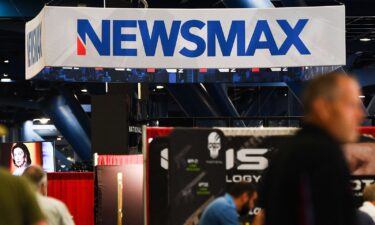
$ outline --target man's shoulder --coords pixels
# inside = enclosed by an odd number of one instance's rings
[[[220,197],[216,199],[209,205],[208,209],[216,211],[218,211],[229,208],[231,207],[229,203],[225,197],[223,196],[221,197]]]
[[[208,205],[203,214],[200,223],[200,225],[208,225],[223,224],[224,221],[228,223],[228,218],[230,218],[229,221],[237,220],[237,216],[236,211],[234,207],[228,200],[226,196],[224,196],[216,199]]]
[[[228,204],[228,203],[224,196],[220,196],[222,197],[219,197],[213,201],[211,205],[218,206],[224,205]]]
[[[359,209],[364,212],[369,213],[373,215],[375,214],[375,207],[372,203],[368,202],[364,202],[362,206]]]
[[[51,208],[58,210],[64,209],[66,208],[65,204],[61,201],[55,198],[50,197],[46,196],[43,196],[39,195],[39,200],[48,208],[53,209]]]
[[[305,132],[302,129],[300,133],[299,131],[295,136],[289,138],[289,141],[282,146],[280,147],[283,149],[305,150],[305,154],[308,150],[313,150],[312,153],[315,153],[332,149],[339,149],[340,147],[333,139],[321,133]]]
[[[279,176],[282,171],[286,171],[295,168],[302,168],[309,165],[315,165],[323,158],[329,160],[333,158],[338,158],[339,154],[341,153],[339,145],[335,144],[335,142],[331,140],[323,134],[316,134],[316,135],[312,132],[305,132],[302,130],[293,136],[288,138],[288,141],[279,146],[275,152],[270,159],[270,166],[267,171],[271,177],[274,172],[276,176]]]

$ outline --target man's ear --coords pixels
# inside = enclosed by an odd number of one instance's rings
[[[317,116],[324,120],[328,118],[329,116],[328,108],[329,104],[327,104],[327,102],[324,98],[320,97],[315,100],[312,106],[314,112],[318,112],[320,113],[315,115]]]

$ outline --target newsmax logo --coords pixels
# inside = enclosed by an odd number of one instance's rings
[[[27,53],[27,66],[29,67],[33,65],[37,62],[39,61],[43,54],[42,51],[42,23],[40,23],[36,28],[27,33],[26,39]]]
[[[286,55],[292,46],[302,55],[311,55],[310,51],[302,40],[300,36],[309,20],[307,19],[299,19],[294,26],[284,19],[272,21],[272,26],[270,26],[271,21],[265,20],[257,20],[254,29],[252,30],[250,39],[246,37],[248,28],[244,20],[237,20],[231,21],[228,34],[224,34],[223,27],[220,21],[216,20],[203,21],[199,20],[193,20],[183,21],[174,19],[168,29],[164,20],[156,20],[152,22],[144,20],[101,20],[101,37],[98,36],[99,31],[94,29],[89,20],[85,19],[77,19],[77,55],[82,56],[88,54],[86,46],[89,39],[100,56],[120,56],[135,57],[139,55],[139,51],[143,51],[145,56],[152,57],[156,55],[157,46],[161,45],[163,57],[172,57],[178,55],[190,58],[193,58],[205,55],[209,57],[224,56],[254,56],[257,49],[267,49],[272,56],[281,56]],[[122,44],[125,42],[135,42],[141,40],[143,48],[124,48]],[[274,32],[283,32],[286,37],[282,40],[275,40]],[[134,28],[139,30],[139,36],[134,32],[124,32],[124,30],[132,30],[123,28]],[[199,35],[195,32],[197,29],[202,31],[207,30]],[[278,48],[276,42],[282,43]],[[236,42],[236,50],[233,49]],[[182,42],[176,43],[182,39]],[[246,43],[246,39],[250,40]]]

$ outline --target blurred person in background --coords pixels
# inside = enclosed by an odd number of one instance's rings
[[[35,195],[30,186],[24,178],[12,176],[10,173],[0,168],[0,225],[47,225],[45,218],[39,206]]]
[[[344,147],[344,153],[348,162],[351,175],[375,175],[375,139],[368,135],[361,135],[359,142],[346,144]]]
[[[363,191],[363,198],[364,202],[362,206],[360,208],[361,211],[367,213],[373,220],[375,223],[375,184],[371,184],[366,186]]]
[[[248,215],[250,209],[254,208],[257,197],[257,193],[255,187],[249,183],[244,182],[233,184],[225,195],[216,199],[207,206],[203,213],[201,219],[200,217],[199,225],[240,225],[240,216]]]
[[[49,225],[74,225],[72,217],[64,203],[56,199],[47,196],[47,175],[40,166],[29,166],[24,172],[22,176],[26,177],[32,184],[34,188],[37,193],[37,199],[42,210],[45,215],[46,215]]]
[[[375,225],[375,224],[372,218],[371,217],[371,216],[364,212],[358,209],[356,211],[357,221],[357,225]]]
[[[258,194],[256,190],[254,193],[251,201],[249,201],[249,206],[246,210],[248,211],[244,211],[240,213],[240,225],[252,225],[257,224],[261,225],[257,222],[262,216],[262,210],[261,212],[260,208],[256,207],[256,203],[258,198]]]
[[[358,129],[364,117],[362,103],[359,97],[361,94],[359,85],[355,79],[341,72],[333,72],[318,77],[310,81],[304,91],[303,104],[305,110],[304,123],[301,130],[289,140],[287,144],[281,148],[271,161],[269,167],[264,174],[259,203],[265,212],[265,225],[356,225],[356,213],[350,183],[350,173],[342,149],[343,144],[357,141],[359,137]]]

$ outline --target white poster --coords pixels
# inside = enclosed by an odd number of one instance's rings
[[[344,6],[277,8],[263,9],[130,9],[66,7],[45,7],[38,17],[28,23],[26,27],[26,76],[28,80],[40,72],[41,66],[60,67],[64,66],[75,67],[134,68],[254,68],[341,65],[346,64],[345,37],[345,10]]]

